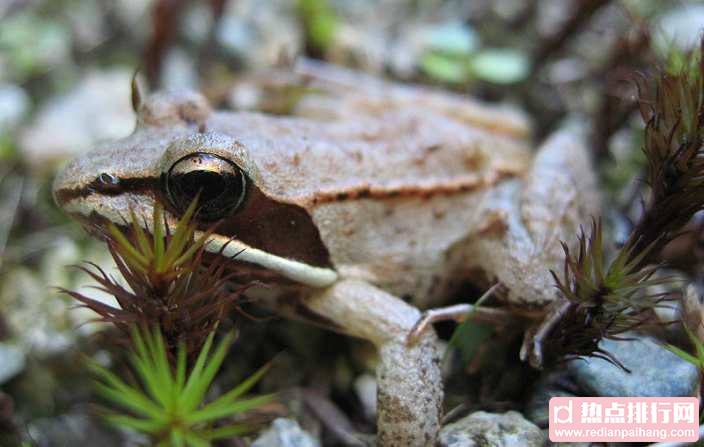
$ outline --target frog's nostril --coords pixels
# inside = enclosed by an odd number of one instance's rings
[[[89,190],[93,192],[97,192],[105,194],[114,193],[118,192],[121,185],[120,180],[117,176],[107,173],[101,173],[92,181],[88,187]]]
[[[115,185],[119,183],[120,183],[120,179],[111,174],[109,174],[105,172],[104,172],[98,176],[98,181],[103,184],[106,185]]]

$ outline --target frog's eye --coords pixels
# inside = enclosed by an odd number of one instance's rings
[[[246,177],[239,167],[230,161],[215,155],[206,153],[194,153],[182,158],[175,162],[166,174],[165,183],[166,194],[171,203],[177,211],[184,212],[199,193],[199,208],[198,219],[210,221],[220,219],[236,209],[243,201],[246,190]]]

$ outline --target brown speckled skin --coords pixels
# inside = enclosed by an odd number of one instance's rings
[[[548,269],[559,267],[559,240],[571,240],[578,225],[597,212],[594,181],[586,152],[578,136],[563,131],[549,140],[534,158],[528,145],[529,125],[520,115],[447,94],[383,83],[373,83],[302,101],[296,117],[276,117],[253,113],[213,112],[201,96],[187,93],[153,95],[141,108],[135,133],[123,140],[111,143],[71,163],[55,180],[56,200],[82,221],[95,221],[100,216],[128,215],[130,206],[139,214],[149,215],[155,201],[165,201],[157,180],[149,187],[112,195],[88,193],[85,187],[103,172],[122,178],[157,178],[179,157],[194,151],[212,152],[236,162],[247,174],[256,189],[243,207],[226,221],[225,230],[264,245],[274,241],[279,245],[258,248],[320,266],[322,256],[339,273],[339,280],[329,288],[283,287],[277,302],[285,309],[290,297],[337,330],[372,341],[379,348],[379,439],[382,446],[432,446],[441,418],[442,388],[434,333],[426,333],[414,347],[405,346],[405,335],[421,315],[417,309],[438,303],[473,272],[482,271],[487,278],[505,283],[509,292],[505,298],[514,305],[543,306],[555,297]],[[83,196],[81,210],[70,208],[70,197]]]
[[[391,109],[381,111],[375,116],[362,116],[344,121],[321,122],[297,118],[272,118],[264,115],[221,113],[212,115],[205,123],[206,130],[233,136],[245,146],[257,170],[256,181],[258,188],[277,201],[299,204],[311,215],[336,268],[345,277],[362,279],[425,307],[432,293],[436,298],[440,289],[449,271],[446,256],[450,248],[468,238],[478,228],[486,192],[500,179],[521,175],[528,169],[530,154],[525,141],[465,125],[426,110]]]

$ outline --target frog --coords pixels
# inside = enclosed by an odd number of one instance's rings
[[[268,286],[255,294],[258,301],[287,317],[299,319],[372,343],[378,352],[377,381],[377,440],[379,446],[432,446],[441,427],[443,390],[440,362],[441,346],[432,327],[417,328],[427,309],[447,303],[465,283],[501,284],[500,302],[508,308],[540,312],[556,300],[550,269],[559,268],[562,258],[560,242],[572,240],[578,226],[599,210],[594,177],[583,135],[573,129],[560,129],[533,150],[531,119],[515,108],[483,102],[458,93],[391,81],[331,66],[318,66],[297,72],[310,88],[288,115],[274,115],[253,111],[215,110],[204,96],[194,91],[162,91],[151,94],[137,106],[135,130],[123,139],[107,142],[67,164],[54,180],[53,191],[57,205],[95,235],[108,224],[124,225],[131,212],[147,231],[154,206],[162,206],[167,225],[174,225],[194,198],[199,199],[199,235],[213,228],[206,246],[213,256],[225,257],[237,283],[262,282]]]

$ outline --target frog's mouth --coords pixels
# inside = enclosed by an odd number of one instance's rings
[[[211,234],[206,241],[206,250],[217,256],[222,256],[233,262],[249,265],[250,274],[253,267],[262,272],[263,281],[269,282],[277,275],[293,282],[316,288],[322,288],[333,284],[338,278],[338,274],[334,269],[316,266],[274,254],[252,246],[226,235]],[[137,195],[129,197],[123,195],[112,196],[89,195],[85,197],[76,197],[61,203],[63,210],[80,223],[90,233],[95,236],[104,237],[103,229],[110,221],[122,228],[126,228],[126,217],[133,211],[137,222],[148,232],[152,231],[148,224],[151,220],[151,210],[154,205],[153,197]],[[168,225],[174,227],[177,219],[167,212],[165,217]],[[203,231],[196,231],[196,239],[202,235]]]
[[[262,267],[269,271],[275,272],[291,280],[313,287],[326,287],[334,283],[338,278],[338,273],[334,270],[328,268],[312,266],[308,264],[278,256],[249,246],[243,242],[213,233],[208,239],[206,250],[213,253],[219,253],[228,258],[236,258],[238,262],[245,262]],[[200,232],[197,232],[196,237],[198,237]]]

